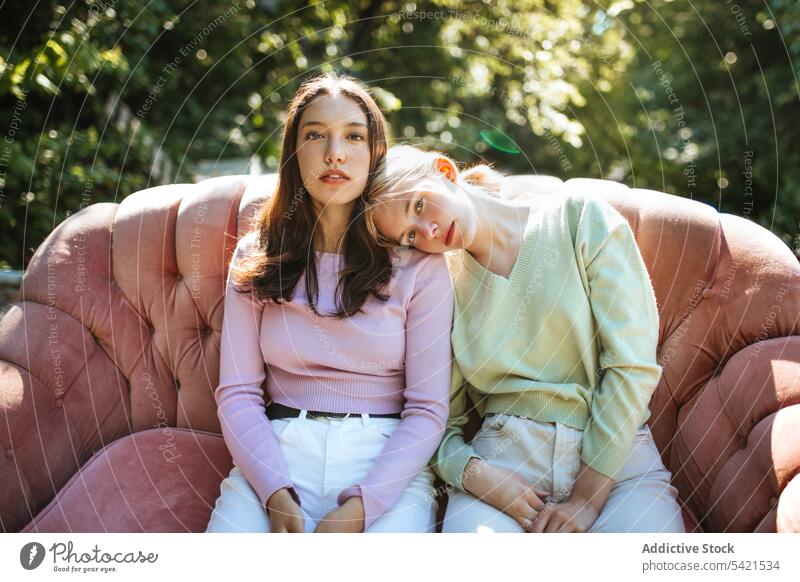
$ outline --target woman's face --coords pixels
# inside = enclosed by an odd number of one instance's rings
[[[370,165],[370,151],[367,116],[356,101],[344,94],[318,96],[303,111],[299,120],[296,155],[303,185],[315,202],[322,208],[332,205],[345,205],[353,202],[364,190],[368,180]]]
[[[468,248],[473,242],[477,227],[477,218],[464,193],[459,191],[456,185],[443,176],[439,178],[423,180],[416,184],[410,191],[377,206],[373,214],[376,227],[383,235],[402,245],[408,245],[427,253],[441,253],[452,250]]]

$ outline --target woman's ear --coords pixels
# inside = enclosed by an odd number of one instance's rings
[[[439,157],[435,160],[434,164],[437,170],[438,171],[452,182],[457,184],[457,170],[453,162],[447,158],[443,157]]]

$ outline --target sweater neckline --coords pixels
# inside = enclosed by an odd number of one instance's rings
[[[536,232],[532,225],[535,210],[531,207],[524,234],[516,259],[508,277],[500,275],[488,269],[479,262],[467,250],[461,250],[465,256],[464,264],[469,273],[478,280],[480,284],[495,289],[506,289],[523,281],[527,280],[530,262],[529,257],[536,240]]]
[[[342,259],[344,254],[339,253],[323,251],[314,251],[317,257],[324,258]]]

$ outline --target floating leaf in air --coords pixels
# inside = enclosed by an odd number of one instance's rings
[[[482,140],[495,149],[507,153],[516,154],[521,153],[521,151],[510,137],[503,133],[497,130],[481,130],[479,134]]]

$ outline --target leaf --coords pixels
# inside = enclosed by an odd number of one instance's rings
[[[481,139],[493,148],[505,153],[516,154],[522,153],[521,151],[510,137],[501,131],[492,129],[494,130],[481,130],[479,133]]]
[[[59,67],[66,65],[69,60],[69,56],[65,49],[57,42],[53,39],[49,39],[46,43],[45,50],[49,50],[54,54],[56,58],[54,64]]]
[[[372,87],[371,91],[372,95],[383,111],[387,112],[396,111],[402,108],[402,103],[400,99],[396,97],[393,93],[385,89],[375,86],[377,87]]]
[[[51,82],[46,76],[40,73],[41,74],[37,74],[35,79],[37,84],[42,87],[45,91],[53,95],[59,95],[60,93],[58,87]]]

